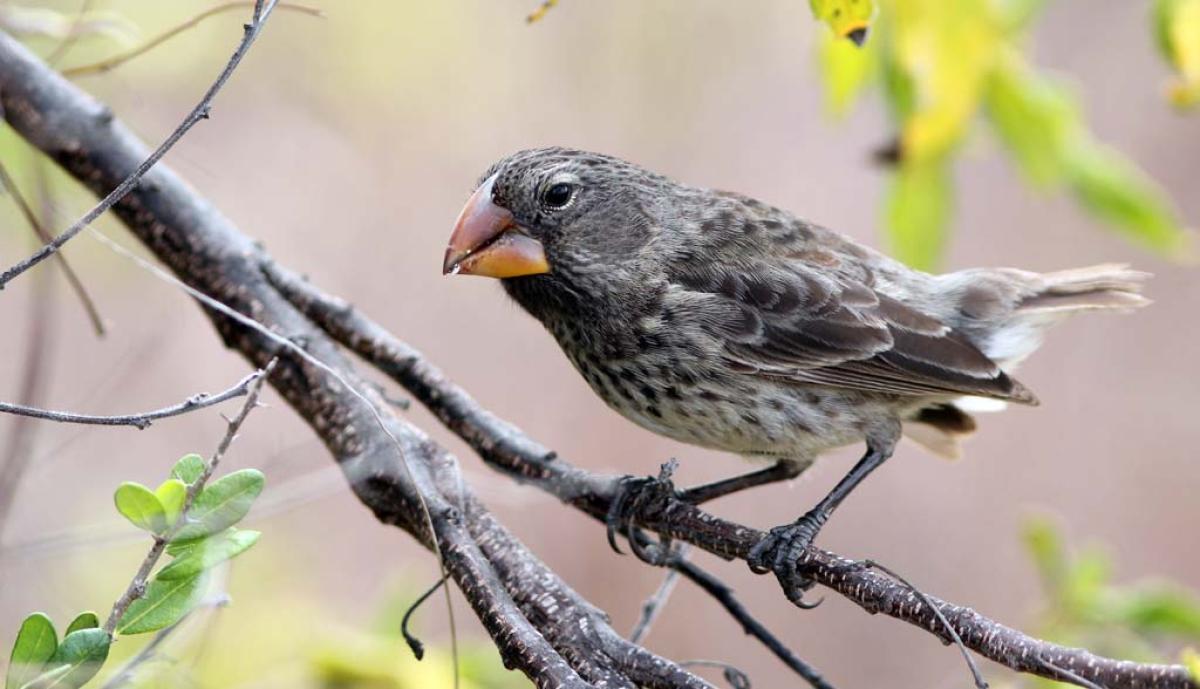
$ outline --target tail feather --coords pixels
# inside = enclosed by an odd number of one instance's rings
[[[1134,270],[1123,264],[1103,264],[1093,266],[1044,274],[1040,276],[1043,286],[1041,290],[1023,299],[1017,306],[1017,313],[1038,313],[1067,312],[1100,309],[1132,310],[1149,304],[1150,300],[1140,294],[1144,281],[1150,277],[1149,273]]]

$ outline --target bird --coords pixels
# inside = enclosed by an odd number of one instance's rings
[[[1044,273],[1008,268],[975,268],[937,275],[913,269],[844,235],[744,194],[687,185],[612,156],[561,147],[521,150],[494,163],[480,178],[456,222],[443,258],[443,273],[498,278],[508,296],[545,327],[594,392],[612,409],[641,427],[676,440],[769,463],[763,468],[679,493],[695,504],[762,484],[795,478],[827,450],[864,442],[867,452],[825,497],[796,520],[770,530],[747,557],[751,568],[805,588],[808,584],[795,564],[843,500],[893,453],[902,434],[944,457],[958,456],[961,440],[977,428],[972,410],[1039,404],[1034,394],[1011,375],[1014,368],[1040,346],[1045,330],[1069,316],[1086,311],[1129,311],[1150,303],[1140,292],[1149,274],[1116,263]]]

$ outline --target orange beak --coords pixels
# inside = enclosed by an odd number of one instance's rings
[[[492,188],[496,179],[494,175],[480,186],[470,198],[459,216],[444,257],[443,274],[460,274],[504,278],[550,273],[550,267],[542,243],[528,235],[515,221],[511,212],[492,202]]]

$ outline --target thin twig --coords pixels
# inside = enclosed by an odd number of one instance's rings
[[[216,405],[227,400],[245,395],[257,378],[259,374],[252,374],[245,377],[229,388],[217,394],[199,393],[190,397],[182,402],[158,410],[126,415],[92,415],[44,409],[25,405],[0,402],[0,412],[33,418],[63,423],[110,426],[132,426],[142,430],[149,427],[154,421],[185,414]]]
[[[174,131],[129,175],[81,218],[29,257],[0,274],[0,290],[13,279],[58,251],[84,228],[114,205],[136,186],[141,178],[198,122],[209,117],[212,101],[230,77],[261,32],[278,0],[255,0],[254,12],[255,22],[245,25],[243,38],[222,71],[197,104]]]
[[[22,215],[38,237],[44,243],[52,242],[53,237],[21,193],[17,184],[0,160],[0,184],[11,195]],[[63,253],[57,253],[57,258],[65,277],[80,301],[88,317],[97,336],[103,337],[106,333],[103,320],[94,302]],[[37,167],[39,175],[44,175],[43,164],[39,162]]]
[[[732,664],[722,661],[702,659],[692,659],[678,662],[683,667],[695,666],[708,667],[712,667],[721,669],[724,677],[733,689],[751,689],[751,683],[747,674]]]
[[[657,590],[643,603],[640,616],[629,636],[630,642],[637,644],[641,643],[662,611],[678,582],[679,572],[675,569],[669,569]],[[676,557],[685,560],[689,546],[685,544],[678,550]]]
[[[244,403],[238,414],[228,421],[226,432],[201,474],[188,488],[179,517],[174,525],[164,533],[155,536],[153,544],[124,593],[117,599],[104,625],[103,629],[111,636],[130,605],[144,594],[149,576],[169,541],[187,522],[188,511],[226,453],[248,415],[256,406],[263,385],[279,360],[273,358],[265,367],[251,375],[252,383]]]
[[[402,636],[416,659],[421,661],[424,656],[424,644],[409,631],[409,623],[412,615],[426,600],[445,584],[447,577],[442,576],[413,602],[409,606],[402,617],[400,629]]]
[[[713,575],[684,558],[672,558],[667,565],[694,583],[720,603],[733,618],[739,622],[745,632],[758,640],[780,660],[815,689],[834,689],[832,685],[812,666],[798,656],[763,625],[734,596],[731,588]]]
[[[211,7],[139,45],[131,49],[96,62],[72,67],[61,70],[63,76],[74,77],[107,72],[150,51],[174,37],[196,26],[206,19],[234,9],[253,6],[257,4],[252,0],[236,0]],[[276,6],[281,10],[294,11],[317,17],[325,17],[321,9],[280,1]]]

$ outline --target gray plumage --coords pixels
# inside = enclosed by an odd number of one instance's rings
[[[1011,369],[1036,349],[1046,328],[1072,313],[1097,309],[1131,309],[1149,302],[1138,293],[1146,274],[1115,264],[1044,274],[1012,269],[973,269],[938,276],[913,270],[842,235],[744,195],[683,185],[613,157],[550,147],[520,152],[497,163],[483,177],[495,177],[491,200],[512,213],[518,226],[542,243],[552,272],[504,279],[505,291],[547,328],[595,392],[611,407],[640,426],[684,442],[753,457],[785,459],[805,466],[822,451],[864,440],[894,444],[899,427],[939,454],[955,455],[958,437],[975,428],[963,398],[982,398],[1036,405],[1034,394],[1010,376]],[[572,195],[565,207],[548,208],[542,201],[546,188],[567,183]]]

